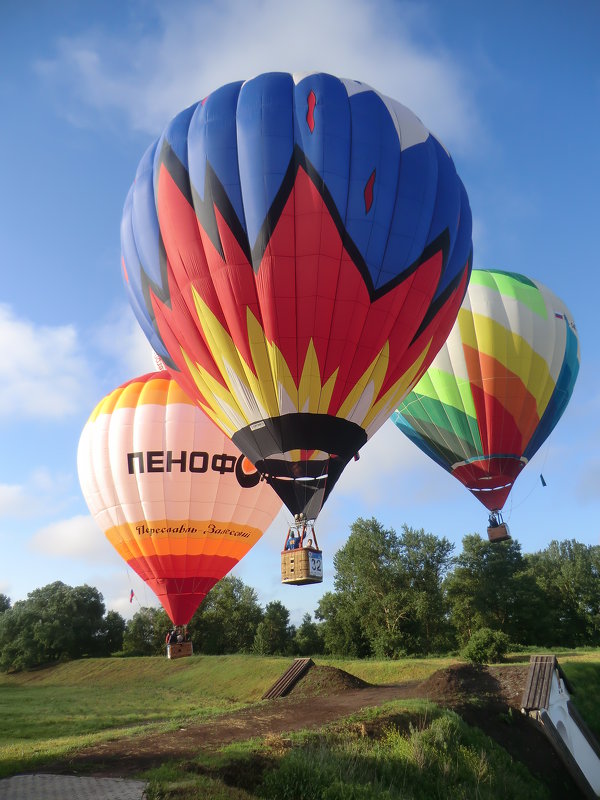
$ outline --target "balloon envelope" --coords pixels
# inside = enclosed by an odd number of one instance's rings
[[[81,434],[78,451],[78,470],[81,487],[89,509],[115,549],[155,593],[175,625],[186,624],[208,591],[237,564],[259,539],[281,508],[281,501],[246,458],[203,413],[165,371],[134,378],[106,396],[93,411]]]
[[[571,396],[579,369],[579,342],[573,318],[564,303],[542,284],[519,274],[493,270],[473,270],[468,289],[456,322],[446,342],[421,380],[392,415],[393,421],[417,446],[460,481],[491,511],[501,510],[518,475],[549,435],[563,413]]]
[[[154,349],[188,393],[267,477],[292,512],[315,517],[346,464],[386,419],[429,364],[452,327],[467,284],[471,261],[471,214],[465,189],[445,148],[406,107],[363,84],[324,74],[296,75],[271,73],[222,87],[175,117],[142,158],[125,204],[121,232],[123,274],[130,302]]]

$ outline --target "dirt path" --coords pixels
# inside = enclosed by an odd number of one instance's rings
[[[201,749],[214,749],[233,742],[302,730],[319,728],[330,722],[357,712],[363,708],[378,706],[390,700],[417,696],[419,682],[389,686],[377,686],[346,690],[343,694],[312,696],[292,695],[227,714],[207,723],[193,724],[172,732],[152,734],[107,742],[87,748],[71,758],[68,765],[71,770],[91,769],[99,774],[131,775],[147,769],[168,758],[191,758]]]

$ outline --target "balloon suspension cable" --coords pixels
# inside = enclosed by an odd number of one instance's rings
[[[538,477],[536,477],[530,490],[518,503],[514,504],[512,496],[509,496],[511,501],[509,516],[509,519],[512,511],[521,506],[534,492],[540,488],[538,485]],[[541,466],[540,473],[543,473],[546,462],[548,457],[550,444],[550,440],[549,438],[545,444],[545,455]]]
[[[288,529],[284,545],[284,551],[288,549],[288,543],[292,534],[296,543],[295,547],[290,549],[301,549],[305,547],[305,541],[307,537],[310,543],[309,548],[319,550],[315,527],[315,520],[307,518],[303,513],[299,513],[294,516],[294,520],[288,524]]]

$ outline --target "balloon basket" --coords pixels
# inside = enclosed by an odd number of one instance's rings
[[[294,550],[282,551],[281,556],[281,584],[302,585],[321,583],[323,579],[322,558],[322,551],[314,549],[304,548],[300,548]]]
[[[191,656],[193,653],[192,641],[186,642],[167,644],[167,657],[170,659],[174,659]]]
[[[506,523],[500,523],[497,525],[491,526],[487,528],[487,532],[488,536],[490,542],[500,542],[510,540],[511,538],[508,526]]]

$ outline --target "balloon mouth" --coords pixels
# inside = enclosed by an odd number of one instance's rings
[[[323,465],[328,460],[318,458],[289,460],[281,456],[295,450],[324,452],[329,459],[335,458],[347,463],[367,441],[366,431],[356,423],[342,418],[326,414],[300,413],[291,413],[258,421],[238,430],[232,437],[232,441],[253,463],[260,470],[277,477],[298,478],[301,474],[294,474],[293,465],[299,463],[303,465],[303,475],[315,477],[323,472]],[[270,468],[263,470],[259,463]]]
[[[309,518],[314,519],[346,466],[368,439],[365,430],[355,423],[345,419],[325,414],[292,413],[252,423],[236,432],[232,438],[233,442],[254,464],[278,494],[292,514],[303,513]],[[312,452],[313,458],[291,456],[291,451]]]
[[[480,457],[452,466],[452,474],[471,491],[474,496],[490,511],[501,510],[515,482],[528,460],[523,457],[498,454]]]

